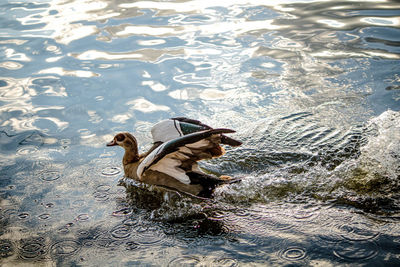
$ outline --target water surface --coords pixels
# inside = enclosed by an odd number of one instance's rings
[[[321,265],[400,265],[400,103],[400,5],[394,1],[290,1],[103,1],[6,1],[0,3],[0,264],[9,265],[21,264],[96,265],[125,266],[131,265],[170,266]],[[243,178],[242,183],[219,188],[212,201],[201,201],[169,193],[164,193],[124,179],[121,163],[123,150],[104,146],[119,131],[130,131],[139,139],[141,152],[151,146],[150,128],[158,121],[175,116],[195,118],[215,127],[228,127],[236,130],[235,138],[244,141],[240,148],[227,148],[226,156],[202,163],[204,171]]]

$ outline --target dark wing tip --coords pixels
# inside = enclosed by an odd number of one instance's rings
[[[235,147],[242,145],[242,142],[232,138],[224,135],[222,133],[221,138],[221,143],[224,144],[229,145]]]
[[[218,128],[209,130],[207,130],[213,134],[228,133],[235,133],[236,131],[231,129],[223,128]]]

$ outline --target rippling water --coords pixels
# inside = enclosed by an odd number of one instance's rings
[[[0,3],[0,143],[0,264],[114,265],[210,266],[269,265],[400,265],[400,4],[383,0],[367,1],[291,0],[269,1],[125,1],[120,0],[78,1],[6,1]],[[170,193],[162,193],[124,179],[121,163],[122,149],[105,148],[105,144],[118,131],[130,131],[138,138],[142,151],[151,145],[150,128],[155,122],[174,116],[187,116],[217,127],[227,127],[237,130],[235,137],[245,142],[241,147],[229,150],[224,157],[205,162],[201,166],[211,173],[243,177],[241,183],[219,188],[213,201],[202,202]]]

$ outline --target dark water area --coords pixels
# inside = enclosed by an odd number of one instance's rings
[[[6,1],[0,4],[0,265],[89,266],[389,266],[400,265],[400,6],[397,1],[298,1],[290,0],[268,1],[88,1],[61,0],[51,1]],[[151,147],[150,129],[157,121],[177,116],[184,116],[200,120],[212,126],[236,129],[234,137],[244,142],[239,148],[229,148],[223,157],[203,162],[201,166],[206,172],[242,178],[242,182],[218,188],[212,200],[203,201],[142,185],[124,178],[121,160],[123,150],[104,146],[117,132],[128,131],[137,137],[141,152]]]

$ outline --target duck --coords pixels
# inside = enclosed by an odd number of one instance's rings
[[[204,173],[198,166],[198,161],[219,157],[225,154],[225,150],[220,144],[230,143],[234,146],[238,146],[241,142],[224,135],[236,132],[226,128],[212,128],[196,120],[192,120],[180,117],[168,120],[154,126],[152,130],[154,141],[152,148],[143,154],[139,154],[138,149],[138,143],[135,137],[131,134],[127,132],[122,132],[115,135],[112,141],[106,144],[109,146],[121,146],[125,151],[122,161],[125,177],[130,178],[143,183],[160,187],[192,196],[202,198],[211,198],[214,191],[220,185],[240,182],[240,179],[236,179],[223,175],[218,177]],[[165,131],[167,137],[161,135],[161,129],[169,129],[164,127],[170,123],[180,126],[174,129],[181,129],[176,133]]]

